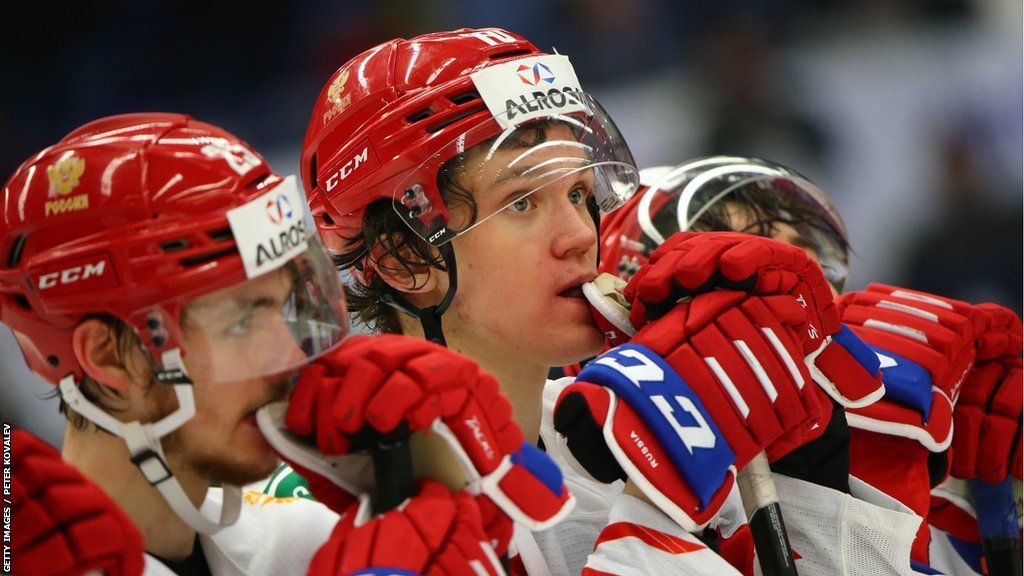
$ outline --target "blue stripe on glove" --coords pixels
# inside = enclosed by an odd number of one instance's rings
[[[671,460],[673,465],[703,505],[707,506],[715,492],[722,485],[728,469],[735,461],[735,455],[717,426],[689,385],[671,367],[647,347],[636,344],[625,344],[609,351],[588,364],[579,375],[579,380],[594,383],[610,389],[630,406],[651,430]]]
[[[930,415],[933,396],[931,376],[928,371],[919,364],[882,348],[870,346],[877,355],[881,363],[881,372],[886,391],[884,397],[919,412],[922,416],[922,421],[927,422]]]

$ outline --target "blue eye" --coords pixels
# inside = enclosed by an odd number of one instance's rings
[[[508,206],[512,211],[522,213],[527,211],[533,207],[533,202],[528,196],[519,199],[512,203]]]

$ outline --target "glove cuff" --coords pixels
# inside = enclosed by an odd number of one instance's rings
[[[875,353],[846,326],[842,325],[841,330],[834,337],[828,336],[819,348],[807,356],[805,360],[812,379],[835,401],[846,408],[859,408],[871,405],[883,397],[886,391],[879,373],[880,362]]]
[[[354,453],[342,456],[329,457],[321,453],[313,443],[291,432],[285,423],[285,416],[288,406],[286,400],[265,405],[256,412],[256,421],[261,432],[271,446],[285,461],[323,477],[350,495],[369,494],[375,487],[371,457],[367,454]]]
[[[629,319],[629,308],[622,294],[625,288],[626,283],[619,278],[607,273],[602,273],[592,281],[583,283],[581,287],[584,295],[591,305],[594,318],[613,347],[627,342],[636,332]]]
[[[488,497],[506,514],[514,521],[532,531],[546,530],[563,519],[574,509],[575,499],[563,485],[561,474],[556,465],[545,457],[535,457],[539,449],[525,442],[517,452],[503,457],[494,470],[484,475],[478,470],[456,435],[440,418],[433,423],[431,429],[446,441],[469,480],[468,491],[472,494],[482,494]],[[523,483],[543,483],[543,487],[534,485],[523,491]],[[550,491],[550,497],[544,491]]]
[[[637,344],[628,344],[609,351],[588,364],[575,384],[563,390],[560,404],[571,394],[593,394],[588,401],[593,417],[601,426],[605,445],[631,481],[659,508],[687,531],[698,531],[708,524],[721,506],[735,479],[736,456],[698,397],[673,368],[649,349]]]
[[[888,400],[883,400],[865,408],[848,410],[847,420],[850,427],[880,434],[907,438],[918,442],[928,450],[936,453],[944,451],[950,446],[953,436],[952,406],[944,395],[935,390],[933,397],[930,416],[925,421],[917,411]]]

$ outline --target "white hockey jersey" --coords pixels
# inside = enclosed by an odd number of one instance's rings
[[[571,377],[548,382],[544,390],[541,435],[549,454],[562,468],[567,485],[577,498],[577,506],[567,519],[552,529],[532,534],[518,530],[512,545],[528,575],[679,574],[741,574],[724,560],[650,504],[624,494],[621,481],[608,485],[593,481],[575,461],[553,428],[553,407],[560,392],[573,381]],[[916,575],[910,566],[910,547],[921,519],[900,503],[851,476],[852,496],[793,478],[775,475],[775,480],[791,544],[797,556],[797,567],[801,575],[853,576]],[[720,515],[720,530],[728,537],[746,520],[736,492]],[[760,572],[754,561],[755,574]]]
[[[319,502],[303,498],[277,498],[255,490],[244,490],[243,502],[238,521],[211,536],[200,536],[199,541],[213,576],[270,576],[305,575],[312,557],[322,544],[326,542],[339,518],[337,514]],[[157,559],[147,555],[144,576],[174,576],[173,572]],[[203,507],[220,506],[222,495],[221,489],[214,488],[209,491]]]
[[[662,574],[739,576],[739,571],[652,505],[623,493],[624,483],[603,484],[595,481],[577,464],[553,428],[553,409],[557,396],[572,381],[571,377],[545,383],[540,434],[548,452],[562,470],[567,485],[578,504],[566,519],[548,530],[533,533],[517,527],[510,548],[513,574],[536,576],[584,576]],[[804,576],[891,576],[917,575],[910,567],[910,548],[921,520],[904,505],[851,476],[852,496],[793,478],[774,475],[780,502],[799,572]],[[329,535],[338,516],[317,502],[290,496],[307,493],[303,481],[286,467],[263,483],[266,494],[247,493],[240,522],[209,539],[223,557],[213,574],[303,574],[310,558]],[[718,528],[727,538],[747,521],[736,489],[718,518]],[[285,558],[272,558],[271,549],[285,548]],[[259,530],[262,522],[276,523],[266,534]],[[761,573],[753,560],[753,573]]]

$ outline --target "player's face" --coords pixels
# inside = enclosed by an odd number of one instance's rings
[[[784,222],[773,222],[771,229],[771,238],[800,248],[816,261],[820,261],[820,254],[816,251],[811,243],[801,236],[799,232],[792,226]],[[743,209],[734,203],[727,203],[727,210],[732,230],[743,232],[758,228],[757,227],[752,215],[749,211]],[[829,284],[834,296],[839,295],[834,287]]]
[[[256,426],[255,411],[270,402],[283,398],[287,383],[285,376],[233,379],[230,374],[267,374],[273,365],[282,366],[280,355],[290,355],[295,358],[288,364],[299,364],[304,357],[291,336],[282,311],[292,291],[292,279],[286,269],[280,269],[240,285],[200,297],[189,304],[183,316],[183,344],[186,366],[195,384],[196,415],[165,442],[168,452],[177,452],[182,462],[206,478],[236,484],[252,482],[268,475],[277,464],[277,458]],[[260,364],[267,364],[267,370],[259,369]]]
[[[575,362],[599,351],[604,339],[594,324],[579,285],[596,277],[597,231],[585,205],[593,187],[593,172],[588,169],[567,175],[514,202],[483,223],[452,241],[458,264],[458,291],[445,320],[445,331],[452,345],[467,353],[502,354],[511,361],[552,366]],[[502,177],[497,171],[525,152],[522,149],[499,150],[463,185],[471,191],[482,215],[492,213],[536,186],[527,175]],[[529,165],[545,164],[544,169],[559,168],[551,163],[564,162],[569,171],[583,163],[578,147],[554,145],[530,155]],[[574,141],[571,131],[562,126],[547,128],[546,142]]]

